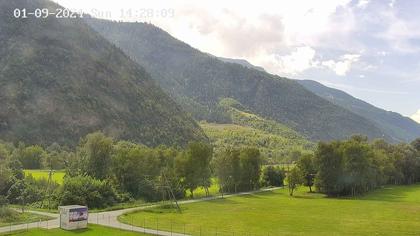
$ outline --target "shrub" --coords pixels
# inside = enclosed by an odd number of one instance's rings
[[[267,187],[269,186],[273,186],[280,187],[284,185],[284,180],[285,176],[284,172],[278,167],[268,166],[267,167],[263,169],[262,178],[262,185]]]
[[[89,176],[77,176],[75,177],[67,178],[65,179],[62,187],[60,201],[59,201],[61,205],[69,205],[76,204],[85,205],[92,208],[100,208],[114,205],[119,199],[118,195],[113,185],[109,181],[105,180],[98,180],[93,178]]]

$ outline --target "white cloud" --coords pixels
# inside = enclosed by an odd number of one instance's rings
[[[270,71],[274,70],[275,73],[290,75],[296,75],[310,68],[316,67],[318,63],[315,59],[316,52],[314,49],[308,46],[302,46],[297,48],[289,54],[281,56],[277,55],[272,55],[271,69]]]
[[[352,66],[352,64],[360,60],[360,55],[358,54],[346,54],[342,56],[341,56],[340,60],[336,61],[332,60],[324,61],[323,60],[322,65],[334,71],[337,75],[341,76],[345,76],[350,70]]]
[[[364,9],[366,8],[370,1],[371,0],[359,0],[358,4],[357,2],[357,7]]]
[[[386,30],[381,32],[377,34],[377,37],[386,41],[391,49],[397,52],[407,54],[420,52],[420,46],[413,42],[420,40],[420,24],[417,20],[409,21],[398,16],[397,12],[392,8],[389,10],[381,12],[380,16],[383,20],[383,25],[386,25]]]
[[[420,109],[418,110],[417,111],[417,112],[410,117],[412,119],[418,123],[420,123]]]
[[[396,0],[391,0],[388,5],[392,8],[395,6]]]

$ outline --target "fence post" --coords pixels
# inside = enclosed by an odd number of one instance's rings
[[[159,222],[159,218],[157,218],[156,223],[156,231],[157,235],[158,233],[159,229],[158,231]]]
[[[143,226],[144,232],[145,234],[146,232],[146,219],[144,218]]]
[[[185,236],[186,231],[185,227],[186,229],[186,226],[184,222],[183,229],[183,233]]]
[[[173,227],[172,223],[173,225],[172,219],[170,222],[170,232],[171,234],[170,235],[172,236]]]

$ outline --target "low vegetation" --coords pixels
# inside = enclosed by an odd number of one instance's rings
[[[46,216],[43,216],[26,212],[19,212],[15,210],[9,208],[5,206],[1,206],[0,209],[0,227],[18,224],[37,222],[41,220],[49,220],[50,218]]]
[[[222,235],[264,235],[416,235],[420,230],[420,217],[418,213],[420,206],[420,185],[412,185],[410,186],[387,186],[361,197],[353,198],[330,198],[323,194],[315,193],[309,193],[302,187],[295,192],[294,197],[289,196],[287,189],[276,190],[276,191],[189,204],[181,205],[182,213],[179,213],[173,209],[160,207],[121,216],[120,221],[142,227],[145,223],[147,227],[155,228],[157,224],[160,229],[172,230],[176,232],[185,232],[192,235]]]

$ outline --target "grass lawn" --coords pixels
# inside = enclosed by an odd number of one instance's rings
[[[203,235],[215,235],[216,229],[219,236],[230,235],[242,235],[246,233],[254,235],[359,235],[418,235],[420,231],[420,184],[411,186],[390,186],[367,195],[356,199],[343,199],[327,198],[321,194],[306,194],[307,188],[299,190],[295,197],[289,197],[286,189],[257,194],[182,205],[183,213],[177,213],[172,209],[156,208],[121,216],[119,220],[143,227],[145,221],[147,227],[163,229],[184,232],[193,235],[200,235],[200,227]]]
[[[209,188],[209,192],[211,196],[215,196],[220,194],[219,191],[219,187],[218,182],[216,178],[212,178],[211,181],[212,183],[210,187]],[[199,198],[206,197],[205,193],[205,189],[203,188],[196,188],[194,192],[194,198]],[[188,190],[186,193],[186,197],[189,198],[191,198],[191,194]]]
[[[36,179],[40,179],[44,178],[44,179],[48,180],[49,172],[49,170],[24,170],[25,175],[31,175]],[[59,184],[62,184],[63,182],[64,177],[65,173],[64,171],[55,171],[52,177],[52,180]]]
[[[27,213],[28,212],[22,213],[17,213],[17,212],[11,216],[7,217],[0,217],[0,227],[18,224],[27,223],[36,222],[40,220],[45,220],[52,219],[52,218],[35,214]]]
[[[145,234],[133,232],[125,231],[117,229],[109,228],[96,225],[89,225],[87,229],[72,231],[67,231],[59,229],[53,229],[49,230],[43,229],[32,229],[28,231],[12,232],[13,233],[0,234],[1,235],[27,236],[70,236],[74,235],[89,236],[98,236],[96,235],[105,236],[116,236],[114,235],[123,236],[140,236]]]

